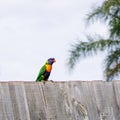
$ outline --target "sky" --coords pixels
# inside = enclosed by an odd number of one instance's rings
[[[90,57],[82,60],[78,62],[75,68],[71,74],[66,63],[66,59],[68,58],[68,52],[70,48],[70,45],[79,40],[85,40],[85,37],[87,34],[94,35],[98,34],[102,36],[106,36],[107,32],[107,28],[103,23],[97,22],[96,24],[92,24],[88,26],[85,21],[86,16],[94,6],[99,4],[104,0],[83,0],[85,1],[77,0],[18,0],[0,0],[0,81],[35,81],[36,78],[41,67],[46,61],[48,58],[53,57],[58,61],[54,63],[52,71],[49,79],[54,81],[77,80],[103,80],[103,66],[104,54],[100,54],[94,57]]]

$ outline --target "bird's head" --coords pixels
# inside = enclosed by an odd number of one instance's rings
[[[55,61],[56,62],[55,58],[49,58],[47,61],[47,63],[52,65]]]

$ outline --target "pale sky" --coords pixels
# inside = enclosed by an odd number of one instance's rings
[[[93,34],[91,35],[99,34],[106,37],[107,31],[106,27],[102,23],[98,23],[87,27],[85,23],[85,19],[86,15],[92,8],[98,4],[99,4],[104,0],[83,0],[85,1],[79,0],[32,0],[0,0],[0,81],[35,81],[36,78],[41,67],[49,57],[55,57],[57,62],[53,65],[53,69],[51,75],[49,79],[54,81],[73,80],[103,80],[103,72],[102,68],[103,68],[102,62],[104,58],[104,54],[96,56],[97,57],[92,57],[79,61],[76,68],[73,72],[69,74],[68,69],[66,65],[66,59],[68,56],[68,51],[72,43],[78,41],[76,39],[85,40],[85,34]]]

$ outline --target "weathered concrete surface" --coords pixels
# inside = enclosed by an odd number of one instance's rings
[[[0,120],[120,120],[120,81],[108,82],[97,81],[87,82],[77,81],[75,82],[46,82],[45,84],[42,82],[38,83],[34,82],[0,82]]]

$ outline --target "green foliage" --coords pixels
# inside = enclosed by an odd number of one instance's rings
[[[106,79],[107,81],[111,80],[117,76],[119,76],[120,70],[120,48],[117,48],[117,49],[110,51],[108,56],[107,56],[105,60],[105,64],[106,68],[105,67]]]
[[[92,12],[88,14],[87,19],[88,21],[95,20],[101,20],[99,21],[103,20],[108,24],[110,33],[110,37],[119,37],[120,33],[120,0],[106,0],[102,5],[96,8],[94,8]]]
[[[110,35],[109,34],[109,39],[102,39],[100,38],[96,40],[93,38],[87,37],[88,41],[87,42],[79,41],[71,46],[71,51],[70,49],[69,54],[70,52],[68,62],[70,68],[73,68],[77,62],[81,58],[85,58],[85,57],[97,54],[100,50],[102,52],[106,50],[107,50],[108,54],[106,57],[105,62],[105,76],[107,81],[114,80],[112,79],[118,76],[119,76],[120,70],[120,0],[107,0],[103,2],[101,6],[98,6],[92,10],[92,12],[88,14],[87,19],[87,20],[89,23],[92,19],[93,21],[96,20],[105,21],[105,22],[108,26],[109,31]]]

